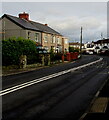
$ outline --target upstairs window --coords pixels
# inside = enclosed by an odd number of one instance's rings
[[[68,40],[66,38],[65,40],[65,44],[68,44]]]
[[[48,37],[45,33],[44,38],[44,42],[48,42]]]
[[[57,40],[57,44],[60,44],[60,40],[58,36]]]
[[[51,38],[51,43],[55,43],[55,38],[56,40],[55,36],[52,35]]]
[[[39,33],[35,33],[35,41],[38,42],[39,42]]]
[[[55,43],[55,36],[53,36],[53,43]]]
[[[31,32],[29,30],[28,35],[28,39],[30,39],[30,36]]]

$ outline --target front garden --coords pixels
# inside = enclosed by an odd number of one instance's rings
[[[20,64],[21,60],[22,59],[26,59],[26,61],[25,61],[27,65],[36,64],[38,64],[38,66],[41,66],[41,64],[46,65],[56,63],[61,61],[61,58],[62,54],[58,53],[59,54],[52,53],[54,52],[46,53],[40,53],[39,55],[38,50],[36,47],[36,43],[34,41],[25,39],[23,38],[16,38],[12,37],[14,38],[10,38],[6,40],[3,40],[2,43],[2,65],[8,67],[8,68],[13,66],[14,67],[19,68],[21,63]],[[24,62],[23,60],[22,62]],[[27,58],[24,58],[25,57]]]

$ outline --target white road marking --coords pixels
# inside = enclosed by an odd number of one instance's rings
[[[100,59],[90,63],[77,67],[67,70],[52,74],[44,77],[33,80],[19,85],[9,88],[8,88],[4,90],[0,91],[0,96],[6,95],[7,94],[18,90],[32,85],[38,83],[45,81],[49,79],[54,78],[67,73],[80,69],[91,65],[98,62],[102,61],[103,58],[100,58]]]

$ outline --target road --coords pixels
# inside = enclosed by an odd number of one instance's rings
[[[11,119],[20,120],[28,119],[30,120],[35,119],[39,119],[39,120],[43,119],[60,118],[71,118],[74,120],[78,120],[80,116],[84,113],[91,101],[104,82],[109,78],[109,58],[103,56],[103,60],[99,60],[101,56],[95,56],[89,55],[91,56],[84,56],[80,59],[74,62],[58,65],[59,66],[50,67],[20,74],[15,75],[5,76],[3,78],[3,89],[5,94],[1,93],[3,100],[3,120],[7,120]],[[90,65],[88,65],[88,63],[92,63],[93,61],[97,61],[97,63],[94,63]],[[39,81],[37,84],[37,80],[46,80],[44,81]],[[4,90],[9,88],[8,92]],[[82,66],[87,65],[86,68]],[[27,82],[32,81],[31,84]],[[22,85],[23,86],[18,86],[18,85]],[[15,87],[12,89],[10,88]],[[80,68],[78,67],[81,66]],[[74,69],[77,68],[79,69]],[[35,82],[33,81],[36,80]]]

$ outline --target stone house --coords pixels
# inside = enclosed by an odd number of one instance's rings
[[[5,14],[0,18],[0,24],[2,24],[2,27],[0,31],[0,36],[2,40],[7,39],[13,37],[23,37],[23,38],[32,40],[36,42],[36,46],[47,50],[48,51],[50,51],[52,48],[54,51],[55,52],[63,52],[68,51],[69,45],[69,43],[65,41],[68,41],[68,39],[63,36],[58,32],[53,29],[46,24],[42,24],[37,22],[31,21],[29,18],[29,14],[24,12],[24,13],[19,14],[19,17],[17,17]]]

